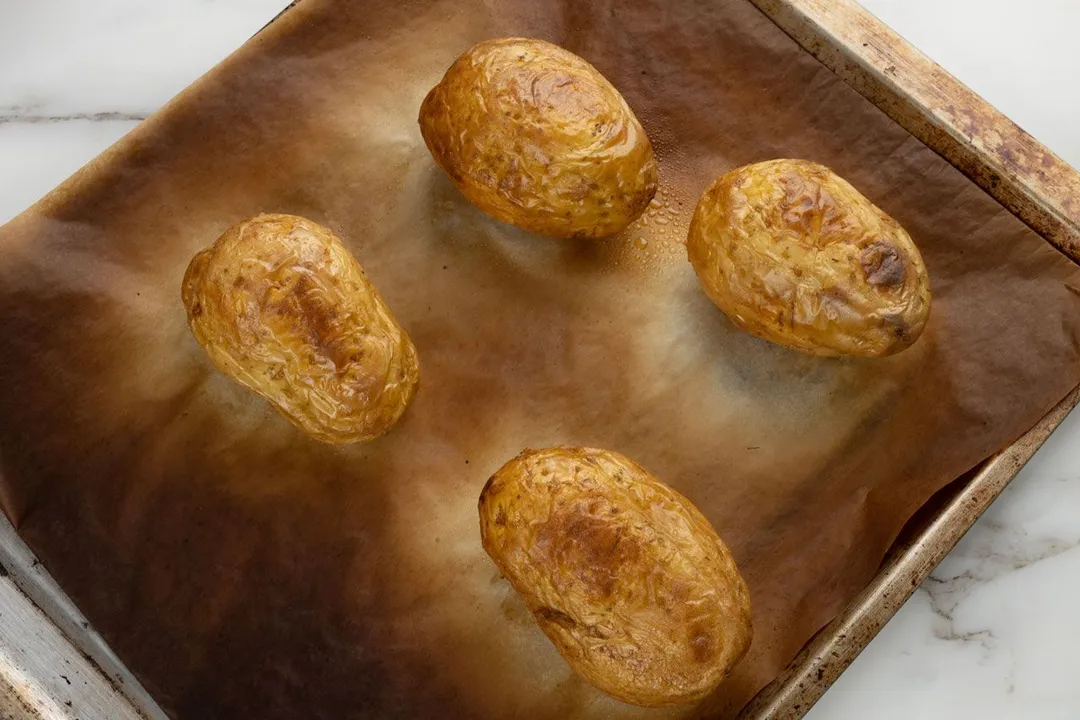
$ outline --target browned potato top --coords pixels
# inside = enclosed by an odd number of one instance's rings
[[[619,92],[587,61],[553,44],[534,39],[508,38],[481,42],[459,57],[423,101],[419,120],[424,139],[433,156],[471,202],[491,216],[530,231],[560,237],[599,237],[615,234],[644,212],[657,189],[657,171],[652,149],[643,128]]]
[[[719,178],[701,198],[692,221],[687,244],[689,257],[708,296],[741,328],[760,337],[802,351],[820,355],[884,356],[904,350],[918,339],[928,319],[931,299],[927,270],[915,243],[900,225],[828,168],[810,161],[785,159],[758,163],[733,170]]]
[[[355,259],[330,230],[304,218],[287,215],[261,215],[236,224],[191,260],[183,281],[182,296],[192,331],[217,368],[266,399],[284,416],[315,439],[331,443],[347,443],[372,439],[391,428],[409,404],[418,380],[417,356],[413,345]]]
[[[503,574],[524,599],[537,622],[572,667],[586,680],[619,700],[643,706],[664,706],[697,702],[715,688],[748,649],[752,633],[748,590],[726,546],[692,503],[622,455],[598,449],[561,447],[524,452],[503,466],[487,483],[478,502],[483,546]]]

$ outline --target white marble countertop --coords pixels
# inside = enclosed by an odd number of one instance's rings
[[[1080,719],[1080,684],[1072,651],[1080,638],[1080,413],[1072,415],[948,558],[810,713],[812,720],[979,717],[991,720]],[[0,223],[7,221],[98,153],[254,33],[288,3],[284,0],[98,0],[92,3],[69,0],[0,3],[0,183]],[[1080,3],[1073,0],[1027,0],[1022,11],[1012,0],[863,0],[866,6],[1071,163],[1080,167],[1080,139],[1073,122],[1080,114],[1080,93],[1073,78],[1080,63],[1080,44],[1073,38],[1080,25]]]

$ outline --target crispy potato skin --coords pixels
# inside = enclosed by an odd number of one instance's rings
[[[657,168],[648,136],[619,92],[590,63],[555,45],[535,39],[507,38],[481,42],[460,56],[422,102],[419,119],[423,138],[435,159],[472,203],[494,218],[533,232],[564,238],[591,238],[611,235],[626,227],[645,210],[657,190]]]
[[[781,159],[741,167],[722,176],[702,195],[691,224],[687,245],[689,258],[707,295],[740,329],[787,347],[817,355],[885,356],[904,350],[918,339],[927,321],[932,302],[927,271],[919,251],[905,230],[844,180],[824,166],[809,161]]]
[[[624,702],[650,707],[690,704],[708,696],[749,648],[752,632],[748,590],[727,547],[693,504],[626,457],[604,450],[567,447],[524,452],[503,466],[487,483],[478,502],[483,547],[523,599],[539,625],[576,672],[599,689]]]
[[[302,217],[286,215],[261,215],[236,224],[190,262],[182,284],[182,298],[193,334],[218,369],[269,401],[287,419],[315,439],[328,443],[343,444],[373,439],[389,430],[404,412],[414,394],[419,375],[416,350],[354,257],[330,230]]]

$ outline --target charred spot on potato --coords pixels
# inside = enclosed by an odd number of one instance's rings
[[[493,496],[502,490],[502,485],[499,483],[497,475],[492,475],[487,481],[481,494],[481,502],[486,502],[488,498]]]
[[[551,607],[540,607],[534,612],[541,620],[556,624],[568,630],[576,628],[578,624],[572,617],[563,612]]]
[[[307,335],[311,345],[319,350],[336,365],[342,365],[340,354],[342,349],[334,332],[336,322],[337,308],[321,298],[306,276],[302,275],[289,297],[291,301],[286,306],[286,314],[294,313],[299,325]]]
[[[814,199],[803,192],[801,187],[793,189],[789,182],[785,186],[785,194],[781,204],[784,210],[784,219],[789,225],[799,227],[806,231],[810,230],[811,213],[816,209]]]
[[[539,532],[537,546],[547,550],[548,561],[554,564],[565,564],[575,568],[575,574],[583,589],[599,599],[609,598],[616,589],[616,576],[611,572],[611,568],[637,561],[641,549],[633,542],[623,543],[624,529],[605,521],[603,513],[591,508],[583,511],[580,503],[574,503],[570,508],[556,507],[548,521]]]
[[[690,643],[693,650],[693,656],[696,661],[700,663],[705,663],[712,660],[716,652],[715,641],[708,633],[699,628],[691,637]]]
[[[899,250],[891,244],[883,240],[875,240],[862,250],[859,260],[868,283],[872,285],[888,288],[898,288],[902,286],[906,277],[906,264]]]
[[[883,313],[882,320],[892,332],[894,336],[899,340],[903,340],[906,336],[908,332],[908,327],[904,318],[900,315],[896,313]]]
[[[588,185],[584,184],[579,184],[572,187],[566,194],[571,200],[577,201],[581,201],[588,197],[590,190]]]

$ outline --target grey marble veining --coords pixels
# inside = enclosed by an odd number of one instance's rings
[[[24,111],[19,108],[13,108],[8,112],[0,113],[0,124],[15,123],[41,124],[48,123],[58,123],[76,121],[89,121],[93,122],[110,121],[122,121],[137,122],[144,119],[149,115],[145,114],[114,112],[80,113],[65,115],[44,115]]]

